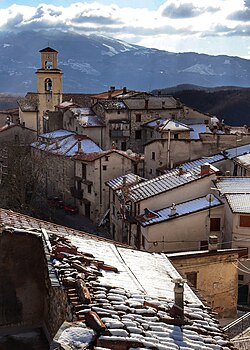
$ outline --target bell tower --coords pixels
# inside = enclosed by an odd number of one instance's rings
[[[55,111],[55,106],[62,102],[62,71],[58,67],[58,52],[50,47],[40,50],[41,56],[41,68],[36,71],[37,79],[38,105],[38,133],[43,133],[45,129],[46,117],[47,111]]]

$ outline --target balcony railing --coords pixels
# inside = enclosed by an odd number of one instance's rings
[[[128,130],[110,130],[110,136],[114,138],[116,138],[129,137],[130,135],[130,131]]]

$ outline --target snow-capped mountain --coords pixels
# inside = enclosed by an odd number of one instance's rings
[[[10,33],[0,33],[0,92],[25,93],[29,91],[36,91],[36,69],[40,67],[40,49],[50,46],[59,52],[59,67],[63,72],[63,86],[64,92],[80,92],[89,93],[107,90],[112,85],[118,87],[126,86],[131,89],[136,89],[148,91],[181,84],[194,84],[208,87],[225,85],[236,86],[249,86],[250,78],[250,61],[236,57],[222,56],[211,56],[203,54],[189,53],[173,53],[134,45],[107,37],[94,35],[86,36],[68,32],[50,31],[29,31],[16,34]]]

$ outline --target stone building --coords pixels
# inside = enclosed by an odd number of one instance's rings
[[[32,150],[32,156],[34,160],[34,166],[38,165],[42,175],[42,183],[40,184],[46,196],[54,196],[59,197],[67,203],[74,204],[74,198],[72,195],[72,189],[74,186],[75,177],[74,166],[72,159],[73,156],[80,152],[84,152],[86,154],[92,154],[92,152],[98,152],[102,151],[92,140],[85,136],[76,134],[66,130],[58,130],[53,132],[42,134],[39,137],[38,141],[31,144]]]
[[[143,157],[140,156],[131,152],[126,152],[115,149],[112,149],[107,151],[103,151],[86,154],[85,152],[81,152],[74,156],[75,168],[75,182],[74,191],[77,204],[80,213],[90,218],[97,223],[101,223],[108,216],[109,206],[109,190],[105,184],[106,182],[114,177],[129,173],[132,171],[137,173],[143,176]]]

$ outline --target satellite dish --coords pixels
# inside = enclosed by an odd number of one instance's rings
[[[215,196],[213,194],[210,193],[206,195],[206,199],[210,204],[213,200],[214,202]]]
[[[127,149],[126,153],[129,155],[130,155],[134,152],[130,149]]]

